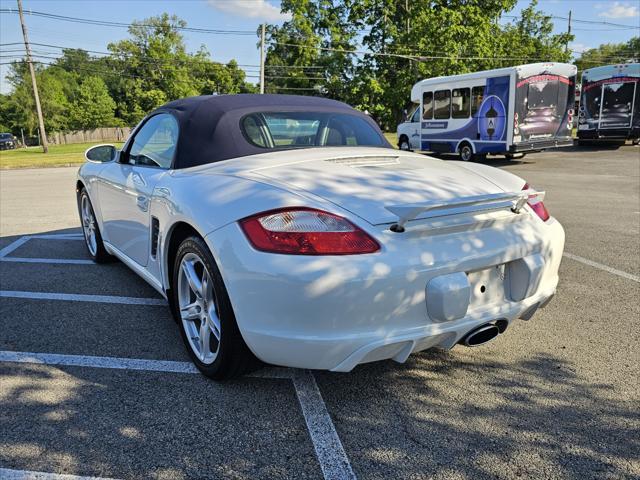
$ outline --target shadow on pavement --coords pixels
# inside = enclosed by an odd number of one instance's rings
[[[318,380],[343,443],[359,478],[462,478],[466,479],[501,478],[636,478],[640,471],[637,454],[640,449],[640,412],[633,401],[620,399],[611,385],[592,383],[577,375],[572,365],[558,357],[545,353],[515,363],[498,361],[489,353],[470,353],[457,347],[454,352],[433,350],[412,356],[406,366],[385,361],[361,366],[348,375],[317,373]]]

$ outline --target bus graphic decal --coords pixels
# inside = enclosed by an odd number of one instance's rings
[[[505,129],[506,123],[505,118],[506,114],[506,110],[502,101],[496,95],[489,95],[483,102],[480,107],[478,117],[478,131],[482,140],[496,141],[502,139]]]

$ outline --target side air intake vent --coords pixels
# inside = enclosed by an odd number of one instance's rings
[[[152,217],[151,222],[151,257],[156,258],[158,248],[159,234],[159,221],[156,217]]]

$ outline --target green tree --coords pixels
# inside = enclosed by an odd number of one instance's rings
[[[22,127],[28,135],[35,135],[37,131],[37,121],[31,81],[26,62],[13,62],[7,78],[13,89],[4,106],[0,109],[6,117],[1,120],[7,123],[14,132],[18,132]],[[69,101],[65,89],[68,77],[64,71],[53,67],[45,68],[39,64],[36,68],[36,75],[46,131],[60,131],[68,128],[68,113]]]
[[[586,69],[604,65],[629,62],[640,62],[640,37],[637,36],[632,38],[628,42],[613,44],[611,43],[603,44],[598,47],[587,50],[581,53],[579,57],[574,62],[580,72]]]
[[[553,26],[552,17],[536,9],[538,0],[532,0],[529,6],[522,11],[519,19],[505,26],[502,35],[501,55],[507,58],[507,64],[516,64],[540,62],[569,62],[571,58],[571,53],[566,46],[574,39],[573,35],[567,33],[553,34]]]
[[[109,94],[106,84],[100,77],[94,76],[88,76],[82,82],[79,87],[72,104],[70,105],[69,112],[70,121],[69,126],[74,129],[82,130],[87,129],[93,129],[99,127],[106,127],[115,126],[117,122],[114,117],[116,104]]]
[[[404,0],[353,0],[351,18],[363,29],[371,29],[361,40],[366,49],[383,55],[364,55],[358,64],[351,97],[354,104],[369,111],[385,129],[394,129],[403,116],[403,110],[410,105],[410,89],[415,82],[424,78],[462,73],[490,68],[497,66],[493,60],[500,48],[501,29],[496,20],[515,5],[515,0],[434,0],[410,3]]]
[[[356,26],[349,18],[350,7],[349,3],[341,0],[283,0],[281,4],[282,11],[291,14],[291,19],[280,26],[267,26],[266,80],[265,84],[267,93],[280,93],[318,95],[322,94],[332,98],[343,99],[348,93],[348,85],[354,72],[353,54],[344,52],[355,48]]]
[[[146,19],[141,22],[133,22],[129,29],[130,39],[108,44],[108,48],[113,54],[108,63],[112,69],[121,72],[117,86],[118,110],[121,117],[128,123],[135,123],[149,111],[171,100],[195,95],[199,93],[197,83],[189,71],[193,58],[187,53],[183,38],[178,29],[186,26],[186,22],[175,16],[170,16],[166,13],[159,16]]]

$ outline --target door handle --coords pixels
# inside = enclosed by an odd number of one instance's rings
[[[139,195],[137,198],[137,205],[139,209],[145,212],[149,209],[148,208],[149,201],[148,197],[143,195]]]

